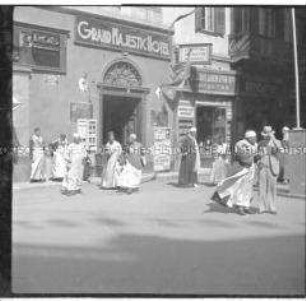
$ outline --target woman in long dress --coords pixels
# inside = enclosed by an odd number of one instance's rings
[[[45,169],[44,171],[45,163],[44,146],[44,142],[42,137],[40,128],[34,128],[34,133],[31,138],[30,143],[30,156],[32,160],[31,170],[30,181],[33,182],[38,182],[45,181]]]
[[[53,145],[54,145],[53,159],[53,169],[52,167],[53,179],[55,181],[63,181],[66,171],[67,167],[66,166],[66,155],[68,147],[68,143],[65,134],[61,134],[59,138]]]
[[[253,213],[250,209],[250,205],[253,198],[253,187],[255,176],[255,160],[257,153],[256,133],[253,131],[247,131],[245,134],[245,138],[237,142],[235,152],[236,157],[232,167],[232,175],[231,175],[220,182],[212,198],[212,200],[230,208],[235,209],[238,214],[243,215],[249,213]]]
[[[125,153],[122,159],[121,164],[122,168],[118,178],[118,185],[121,190],[129,194],[139,190],[141,181],[142,174],[142,170],[145,165],[145,153],[141,143],[136,141],[137,137],[135,134],[130,134],[130,141],[126,148]]]
[[[278,155],[281,145],[280,141],[275,138],[274,133],[271,126],[265,126],[261,134],[263,136],[263,140],[259,142],[259,150],[260,160],[258,164],[259,174],[259,184],[258,201],[259,213],[266,213],[276,214],[276,205],[277,183],[277,177],[279,173],[279,162]]]
[[[119,168],[120,170],[118,159],[122,152],[122,148],[120,144],[120,143],[115,140],[114,131],[113,133],[112,131],[108,133],[108,142],[105,147],[105,150],[107,158],[107,162],[105,170],[103,171],[101,188],[104,189],[113,189],[117,188],[118,184]]]
[[[73,142],[68,147],[66,155],[67,169],[64,179],[62,183],[62,193],[69,196],[74,195],[81,192],[82,181],[83,173],[83,167],[84,159],[86,156],[86,151],[83,144],[81,142],[81,138],[79,134],[74,134]]]

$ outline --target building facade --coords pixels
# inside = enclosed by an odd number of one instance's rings
[[[14,113],[14,125],[20,144],[27,145],[34,127],[40,127],[46,141],[50,141],[62,133],[67,133],[69,137],[78,130],[78,119],[91,120],[91,144],[97,148],[104,144],[109,130],[114,130],[117,138],[123,145],[130,133],[135,132],[144,145],[149,146],[152,142],[153,136],[152,127],[156,122],[154,118],[160,120],[167,126],[172,127],[171,111],[165,102],[156,95],[156,89],[164,79],[170,61],[171,43],[171,32],[162,25],[162,12],[160,8],[150,7],[129,8],[123,7],[16,7],[14,14],[14,63],[13,90],[14,98],[22,104]]]
[[[231,27],[230,8],[224,7],[200,7],[194,8],[190,7],[181,8],[165,8],[169,13],[163,13],[169,24],[180,15],[187,14],[194,10],[194,13],[178,21],[175,25],[175,34],[173,38],[173,44],[175,48],[175,64],[179,65],[186,62],[190,50],[191,78],[183,87],[177,89],[177,125],[176,123],[178,139],[185,134],[187,129],[191,126],[197,127],[197,139],[200,146],[208,149],[208,153],[205,152],[201,154],[201,165],[207,167],[207,159],[213,155],[209,150],[213,144],[220,144],[224,143],[231,144],[236,135],[235,131],[236,81],[236,73],[231,68],[231,61],[228,49],[229,37]]]
[[[237,73],[238,96],[237,101],[237,129],[240,134],[247,128],[252,128],[259,132],[264,125],[269,124],[275,128],[279,137],[281,137],[281,130],[283,126],[287,126],[292,127],[296,125],[295,116],[295,101],[292,36],[292,25],[291,12],[290,8],[284,7],[266,7],[255,6],[251,7],[232,7],[231,14],[232,24],[229,39],[229,49],[232,62],[232,67]]]

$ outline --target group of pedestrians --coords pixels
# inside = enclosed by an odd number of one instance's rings
[[[265,126],[261,134],[262,139],[257,143],[257,136],[254,130],[247,130],[244,138],[236,143],[231,162],[225,161],[224,148],[217,148],[217,156],[212,173],[212,182],[218,184],[211,200],[233,209],[239,214],[243,215],[257,212],[261,213],[268,212],[276,215],[276,186],[278,176],[284,178],[283,159],[280,150],[285,145],[275,138],[274,132],[271,126]],[[40,128],[35,128],[30,145],[32,162],[31,181],[53,180],[62,181],[62,193],[66,195],[72,195],[80,193],[82,184],[88,174],[89,155],[82,138],[79,134],[74,134],[72,143],[68,144],[66,135],[62,134],[57,140],[48,145],[45,144],[41,135]],[[139,190],[142,175],[142,171],[146,164],[145,151],[135,134],[130,135],[128,145],[122,146],[115,138],[114,132],[110,131],[108,135],[108,140],[103,151],[106,158],[101,178],[100,189],[113,189],[125,192],[129,194]],[[200,152],[196,137],[196,128],[192,127],[181,141],[181,161],[178,182],[179,186],[196,187],[198,183],[198,175],[200,167]],[[258,191],[254,193],[253,186],[257,183],[259,187]],[[284,133],[288,130],[284,128]]]
[[[257,143],[257,135],[255,131],[251,130],[246,131],[244,138],[237,142],[233,150],[228,151],[227,145],[219,143],[215,149],[215,161],[214,161],[210,179],[213,184],[217,185],[216,189],[211,199],[216,202],[224,206],[231,208],[237,213],[241,215],[256,213],[267,213],[276,214],[276,206],[277,180],[284,182],[288,181],[284,166],[285,154],[281,149],[285,150],[288,146],[288,136],[289,128],[285,127],[283,129],[284,138],[282,142],[276,139],[275,134],[271,126],[265,126],[261,133],[261,139]],[[178,185],[186,187],[196,187],[198,182],[198,173],[200,166],[200,154],[198,145],[196,139],[196,128],[192,127],[183,138],[181,144],[181,161],[179,173]],[[253,191],[256,185],[258,186],[258,191]]]
[[[60,137],[51,143],[47,144],[43,139],[40,128],[35,128],[32,136],[30,140],[30,157],[32,161],[31,169],[30,182],[39,182],[52,180],[57,181],[62,181],[64,178],[66,170],[66,166],[65,155],[67,152],[68,144],[66,136],[67,135],[61,134]]]
[[[41,135],[41,130],[36,127],[30,141],[30,156],[32,160],[30,182],[39,182],[51,180],[63,182],[61,192],[66,195],[69,196],[81,193],[82,182],[88,179],[90,174],[89,169],[90,162],[89,153],[84,143],[84,139],[77,133],[73,135],[73,141],[69,144],[65,135],[61,134],[57,140],[49,144],[45,143]],[[145,153],[142,145],[138,142],[135,134],[130,135],[128,144],[123,147],[115,138],[114,132],[108,132],[108,141],[103,150],[103,154],[106,158],[106,162],[102,172],[100,189],[115,189],[125,192],[129,194],[139,190],[142,174],[142,170],[146,164]]]
[[[274,132],[271,126],[265,126],[261,134],[262,138],[257,144],[257,136],[255,132],[250,130],[245,133],[244,139],[238,141],[235,147],[234,157],[230,173],[224,180],[220,181],[211,199],[222,205],[234,209],[238,214],[242,215],[256,213],[267,213],[276,214],[277,179],[279,175],[280,169],[279,158],[280,150],[282,146],[280,141],[275,138]],[[258,191],[254,191],[253,186],[258,183]]]

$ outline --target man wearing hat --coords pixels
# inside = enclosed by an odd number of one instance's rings
[[[259,174],[259,187],[258,200],[259,212],[263,213],[267,212],[272,214],[276,214],[276,204],[277,182],[277,178],[279,174],[280,169],[278,156],[281,145],[280,141],[275,138],[273,130],[271,126],[265,126],[261,134],[263,138],[259,143],[258,148],[259,150],[260,160],[258,164]]]
[[[235,147],[235,157],[233,162],[231,175],[219,184],[216,191],[211,199],[230,208],[234,208],[238,214],[243,215],[253,212],[250,209],[250,205],[253,198],[253,186],[255,175],[255,160],[257,153],[256,133],[251,130],[246,131],[244,139],[238,141]]]
[[[179,173],[179,177],[178,184],[181,186],[185,186],[197,187],[198,177],[198,173],[200,166],[200,157],[199,148],[196,139],[196,127],[191,127],[187,134],[183,139],[181,145],[181,161]]]

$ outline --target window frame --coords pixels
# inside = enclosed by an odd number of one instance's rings
[[[212,7],[210,6],[198,6],[200,7],[196,7],[195,18],[195,33],[200,33],[209,35],[217,37],[224,37],[226,33],[226,14],[225,7],[221,6]],[[223,19],[223,30],[221,31],[217,30],[216,25],[216,18],[217,13],[216,9],[222,9]],[[207,16],[205,15],[209,12],[210,25],[214,28],[208,29],[206,25],[207,20]],[[204,10],[204,15],[203,13]]]
[[[34,71],[45,73],[56,74],[67,74],[67,41],[70,37],[70,31],[58,29],[25,23],[19,22],[14,22],[13,27],[13,41],[14,39],[13,48],[13,52],[15,57],[14,64],[18,65],[27,66],[31,68]],[[60,44],[57,51],[59,55],[59,65],[58,67],[39,65],[35,63],[34,54],[34,48],[29,50],[28,57],[20,57],[23,46],[21,46],[20,40],[20,36],[21,32],[29,32],[30,34],[37,33],[42,33],[42,34],[58,36]]]

